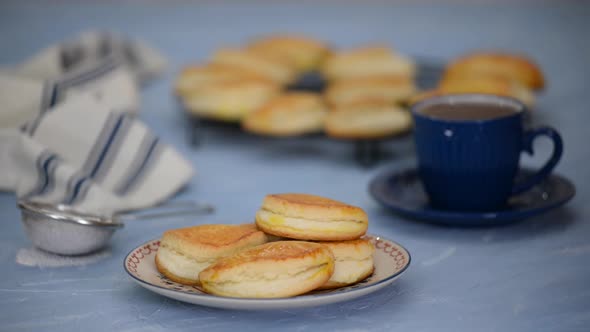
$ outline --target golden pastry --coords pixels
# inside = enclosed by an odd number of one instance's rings
[[[256,40],[249,45],[249,48],[257,51],[285,59],[291,63],[299,72],[309,71],[317,68],[324,59],[330,52],[329,47],[324,43],[320,41],[306,37],[293,35],[277,35],[263,38]]]
[[[274,82],[271,82],[265,79],[261,80],[257,79],[237,79],[232,81],[212,83],[200,86],[191,90],[188,94],[183,97],[183,102],[187,110],[191,113],[207,118],[228,121],[239,121],[251,112],[259,108],[281,92],[281,86]]]
[[[368,219],[366,214],[361,208],[330,199],[314,195],[291,193],[287,194],[275,194],[266,196],[261,207],[256,214],[256,225],[265,232],[273,235],[302,240],[337,241],[356,239],[365,234],[368,226]]]
[[[410,131],[412,125],[412,119],[410,113],[399,107],[388,103],[369,101],[361,101],[361,102],[338,106],[331,111],[326,118],[325,125],[325,131],[328,136],[341,139],[376,139],[389,137]]]
[[[171,280],[188,285],[194,285],[199,283],[198,277],[200,272],[221,257],[228,256],[244,249],[262,244],[268,241],[266,234],[258,230],[254,224],[244,224],[240,225],[204,225],[166,231],[160,241],[160,246],[157,252],[155,260],[158,271]]]
[[[439,83],[439,89],[447,93],[474,93],[491,94],[515,98],[529,107],[534,106],[534,95],[532,91],[518,81],[513,81],[498,77],[488,76],[490,77],[483,77],[445,78]]]
[[[437,88],[429,91],[425,91],[413,96],[410,101],[410,104],[417,102],[430,97],[448,94],[467,94],[471,93],[478,94],[488,94],[514,98],[524,104],[529,108],[534,107],[535,98],[533,92],[517,81],[511,81],[503,78],[487,76],[487,77],[469,77],[451,79],[447,78],[442,80]]]
[[[296,70],[287,60],[270,55],[246,49],[237,49],[227,48],[216,51],[211,60],[213,63],[230,65],[258,73],[281,84],[287,84],[293,81],[296,77]]]
[[[431,89],[429,90],[420,91],[410,97],[406,103],[408,107],[409,106],[429,98],[434,97],[445,95],[446,93],[439,89]]]
[[[379,77],[372,77],[354,78],[338,80],[330,83],[325,92],[326,101],[332,106],[341,105],[367,100],[380,101],[392,104],[404,102],[416,93],[416,87],[412,78],[405,76],[393,76],[391,77],[381,76]]]
[[[203,288],[206,292],[221,296],[247,298],[269,298],[290,297],[306,293],[319,287],[327,282],[333,274],[334,268],[334,256],[328,247],[315,243],[299,241],[280,241],[265,244],[251,248],[229,257],[221,259],[201,272],[200,279]]]
[[[323,123],[327,110],[320,96],[314,93],[302,92],[293,92],[280,95],[272,99],[257,110],[247,115],[242,123],[245,130],[254,133],[275,136],[291,136],[317,132],[323,128]]]
[[[373,260],[374,247],[369,238],[362,238],[357,240],[330,242],[321,242],[321,244],[326,246],[330,249],[334,256],[335,262],[334,272],[329,281],[319,288],[324,289],[336,288],[354,284],[365,279],[373,273],[374,267],[374,258]]]
[[[489,77],[501,78],[518,82],[532,90],[542,89],[545,85],[544,77],[540,68],[530,59],[522,55],[503,53],[498,52],[494,53],[477,52],[463,56],[450,63],[445,70],[444,77],[445,80],[454,80],[467,77],[468,79],[491,76]]]
[[[204,85],[248,79],[259,80],[269,80],[263,75],[259,74],[254,71],[239,67],[223,64],[206,64],[204,65],[198,65],[188,66],[181,71],[176,81],[175,88],[176,93],[181,96],[188,95],[194,90]]]
[[[370,46],[355,49],[337,52],[333,54],[325,60],[321,67],[322,74],[329,80],[365,77],[378,76],[406,76],[413,77],[415,73],[415,64],[410,58],[394,52],[389,48],[382,46]]]

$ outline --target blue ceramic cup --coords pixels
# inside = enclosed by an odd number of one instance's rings
[[[505,207],[510,196],[528,190],[549,175],[558,162],[562,154],[562,141],[560,135],[553,129],[548,127],[526,130],[522,127],[525,114],[525,106],[514,99],[490,95],[467,94],[433,97],[416,104],[411,108],[415,124],[415,136],[420,176],[432,206],[439,209],[463,211],[497,211]],[[521,152],[532,154],[533,140],[539,136],[548,136],[553,142],[553,153],[547,163],[534,175],[515,183]]]

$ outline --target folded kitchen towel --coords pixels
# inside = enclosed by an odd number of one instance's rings
[[[166,62],[159,53],[143,44],[109,34],[92,32],[84,34],[74,40],[50,47],[18,66],[0,72],[0,185],[0,189],[14,191],[19,198],[55,204],[68,204],[87,212],[107,214],[152,206],[167,199],[189,182],[194,172],[190,163],[170,146],[164,143],[148,128],[133,116],[139,111],[138,85],[162,72]]]
[[[22,133],[14,146],[8,169],[17,174],[15,190],[20,198],[79,207],[83,211],[99,213],[109,213],[146,207],[159,203],[174,194],[189,181],[193,174],[192,166],[171,147],[163,143],[152,131],[128,114],[114,111],[87,92],[72,96],[34,121],[34,129]]]
[[[45,49],[16,67],[15,71],[21,75],[33,78],[55,80],[61,78],[65,75],[96,64],[111,58],[115,58],[123,63],[126,68],[131,72],[138,83],[143,83],[160,74],[167,64],[166,60],[158,51],[139,41],[126,38],[109,32],[91,31],[83,33],[76,37]]]
[[[0,101],[2,105],[0,112],[0,128],[19,128],[32,119],[41,115],[48,110],[66,100],[71,93],[88,92],[95,96],[116,111],[134,114],[139,111],[139,96],[138,87],[132,74],[121,62],[114,57],[109,57],[97,62],[86,64],[74,71],[66,73],[60,79],[42,79],[19,75],[18,72],[0,73]]]
[[[165,69],[167,62],[161,54],[144,43],[119,36],[112,33],[92,31],[81,34],[77,37],[49,47],[14,67],[4,67],[0,72],[0,101],[3,107],[0,128],[17,127],[51,107],[66,99],[72,91],[90,91],[118,111],[133,113],[137,112],[139,107],[138,86],[157,76]]]

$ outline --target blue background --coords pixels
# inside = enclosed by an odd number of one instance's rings
[[[90,28],[109,29],[145,40],[168,55],[172,65],[166,76],[143,90],[141,119],[192,161],[199,172],[181,196],[212,203],[219,209],[215,215],[190,219],[131,221],[113,239],[109,257],[90,266],[53,269],[28,268],[15,263],[16,251],[30,246],[21,225],[13,194],[0,193],[0,262],[3,270],[0,280],[0,331],[186,331],[191,330],[380,331],[588,331],[590,324],[590,223],[589,193],[590,167],[588,89],[590,85],[589,5],[578,2],[564,4],[527,2],[491,4],[402,4],[375,2],[300,1],[292,3],[251,2],[247,4],[223,2],[170,3],[131,2],[84,5],[51,1],[36,5],[19,2],[0,3],[0,64],[14,64],[50,44]],[[564,135],[565,153],[556,170],[577,184],[578,194],[565,208],[506,227],[476,229],[450,228],[401,219],[378,206],[367,194],[367,182],[382,169],[416,164],[410,138],[388,144],[391,160],[377,168],[363,169],[353,163],[349,145],[325,140],[275,141],[253,139],[230,133],[209,133],[203,146],[195,151],[186,143],[185,120],[170,94],[173,79],[182,64],[203,60],[218,47],[245,43],[249,38],[279,31],[303,32],[344,48],[372,42],[384,42],[407,54],[426,56],[442,61],[475,48],[497,48],[524,52],[535,58],[546,73],[548,88],[539,98],[533,121],[556,127]],[[251,221],[265,194],[285,191],[315,193],[364,207],[370,216],[370,232],[391,238],[406,246],[413,255],[413,264],[401,279],[379,293],[349,302],[310,309],[266,312],[244,312],[213,309],[185,304],[153,294],[137,286],[122,270],[122,259],[130,249],[170,228],[202,223],[238,223]],[[548,141],[539,140],[535,157],[522,159],[526,166],[540,166],[552,150]]]

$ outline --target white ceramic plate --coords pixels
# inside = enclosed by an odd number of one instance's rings
[[[159,246],[159,240],[154,240],[147,242],[132,250],[124,259],[124,267],[126,271],[139,285],[161,295],[181,301],[206,306],[230,309],[251,310],[278,309],[286,309],[316,306],[350,300],[376,291],[390,284],[400,276],[409,266],[411,258],[409,252],[399,244],[379,236],[369,235],[375,246],[375,271],[370,277],[361,282],[351,286],[331,290],[317,291],[295,297],[272,299],[257,299],[221,297],[204,293],[198,286],[187,286],[171,281],[159,273],[156,268],[154,259]]]

